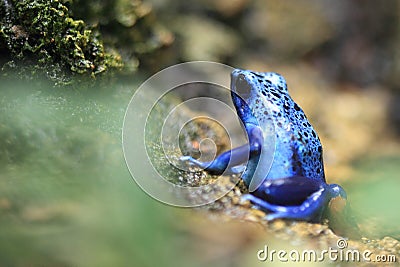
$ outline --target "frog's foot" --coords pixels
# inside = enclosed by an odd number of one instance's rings
[[[237,166],[230,166],[226,164],[223,162],[216,160],[208,162],[202,162],[190,156],[182,156],[181,158],[180,156],[180,161],[188,164],[191,166],[195,166],[207,171],[211,173],[212,174],[223,174],[227,175],[236,174],[240,174],[245,170],[246,166],[241,165]]]
[[[180,161],[185,163],[191,166],[196,166],[201,168],[204,169],[207,167],[207,162],[202,162],[197,160],[190,156],[183,156],[179,158]],[[208,164],[209,166],[209,163]]]
[[[325,207],[325,201],[320,197],[323,193],[324,189],[322,189],[315,193],[308,199],[298,206],[284,206],[273,204],[249,194],[243,196],[243,198],[248,200],[254,204],[262,210],[270,213],[265,216],[265,220],[286,219],[300,220],[311,221],[319,221],[322,213]]]
[[[244,172],[246,168],[246,166],[242,165],[240,166],[235,166],[230,168],[229,170],[229,174],[240,174]]]
[[[195,159],[189,156],[184,156],[179,159],[183,162],[188,162],[190,165],[199,167],[208,172],[215,175],[226,174],[238,174],[244,171],[245,167],[244,164],[247,164],[249,157],[249,145],[244,145],[225,152],[221,154],[212,161],[206,162],[202,162]],[[256,144],[250,145],[250,151],[251,149],[255,150],[261,146],[258,142],[253,142]],[[254,130],[258,135],[259,129],[257,128],[258,131]]]
[[[298,205],[286,205],[271,203],[266,200],[250,194],[244,195],[242,198],[251,202],[261,209],[270,213],[264,218],[267,220],[282,219],[286,219],[301,220],[313,222],[320,222],[323,214],[331,199],[338,197],[340,197],[346,200],[346,196],[343,189],[337,185],[325,185],[307,197],[303,202]]]

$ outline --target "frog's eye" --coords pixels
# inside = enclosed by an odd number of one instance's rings
[[[251,87],[251,86],[246,80],[244,75],[243,74],[239,74],[237,77],[235,84],[236,93],[240,95],[242,97],[246,97],[250,95]]]

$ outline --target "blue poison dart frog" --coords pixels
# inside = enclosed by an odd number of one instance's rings
[[[307,119],[302,109],[293,101],[288,92],[286,81],[281,75],[271,72],[258,72],[236,69],[231,74],[231,97],[237,113],[247,132],[249,144],[223,153],[211,162],[201,162],[189,156],[182,157],[181,160],[200,167],[213,174],[222,174],[226,169],[235,170],[244,170],[236,167],[247,162],[247,166],[242,174],[242,178],[247,187],[251,184],[257,165],[265,163],[260,158],[261,152],[269,137],[266,133],[273,129],[275,141],[275,150],[269,163],[270,167],[261,178],[259,186],[253,191],[243,196],[260,209],[267,213],[266,220],[280,219],[302,220],[312,222],[320,222],[330,214],[335,216],[344,212],[346,205],[346,194],[342,187],[336,184],[327,184],[325,178],[321,144],[318,135]]]

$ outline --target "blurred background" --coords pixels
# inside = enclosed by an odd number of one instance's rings
[[[161,0],[52,1],[49,5],[44,1],[1,1],[0,62],[1,66],[0,105],[0,266],[253,266],[264,264],[257,261],[256,252],[266,244],[279,246],[287,244],[312,246],[320,241],[318,236],[282,239],[271,232],[258,222],[243,221],[210,210],[202,211],[174,208],[150,199],[133,181],[125,165],[121,145],[121,130],[125,109],[134,92],[143,81],[161,69],[182,62],[197,60],[208,60],[227,64],[237,68],[277,72],[286,77],[292,98],[302,107],[319,134],[323,145],[327,179],[329,183],[340,183],[346,190],[358,222],[368,243],[400,256],[400,233],[398,208],[400,183],[400,49],[400,1],[320,0],[263,1],[259,0],[215,0],[183,1]],[[61,31],[56,24],[46,23],[46,15],[53,15],[69,25]],[[42,22],[35,14],[44,14]],[[68,44],[64,40],[76,40]]]

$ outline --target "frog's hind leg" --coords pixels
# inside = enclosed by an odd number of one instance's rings
[[[260,209],[270,213],[266,215],[265,220],[284,219],[288,219],[309,221],[316,222],[320,220],[322,212],[325,207],[325,203],[324,198],[321,198],[324,189],[322,189],[315,193],[308,199],[298,206],[283,206],[269,203],[261,199],[249,194],[244,196],[244,199],[250,200],[254,204],[260,208]]]
[[[260,209],[270,213],[266,215],[266,220],[282,219],[286,219],[301,220],[315,222],[320,222],[323,214],[326,208],[328,203],[332,198],[336,197],[340,197],[345,198],[345,195],[340,193],[344,193],[343,189],[336,185],[328,185],[320,189],[312,194],[305,200],[299,205],[291,206],[286,206],[274,204],[250,194],[243,196],[243,198],[249,200],[254,204],[260,208]]]

